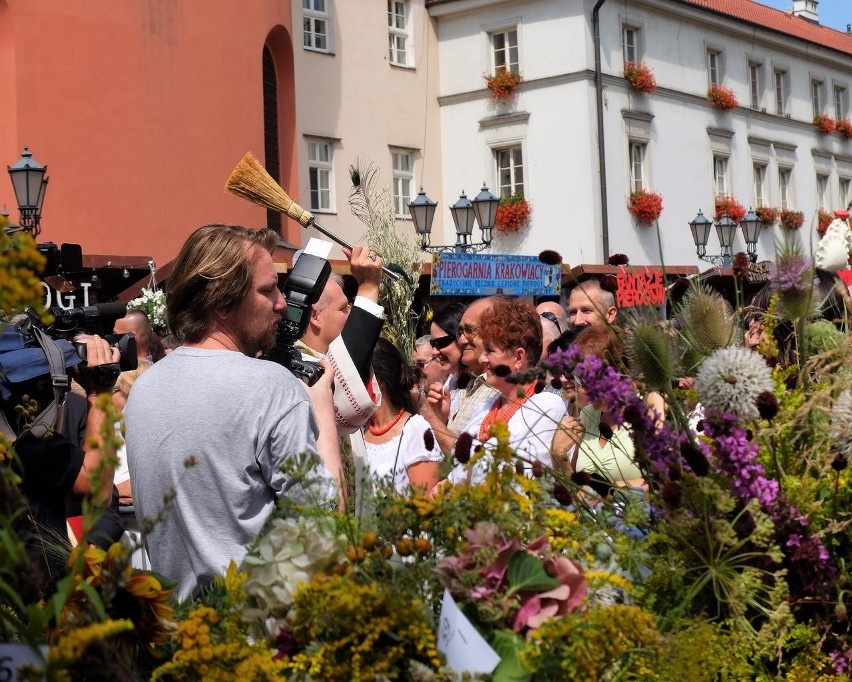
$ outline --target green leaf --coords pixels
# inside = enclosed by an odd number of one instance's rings
[[[519,653],[525,646],[525,640],[516,633],[505,630],[497,630],[494,635],[490,644],[497,654],[501,657],[501,661],[495,669],[492,675],[493,682],[528,682],[531,678],[531,674],[521,666]]]
[[[507,574],[510,594],[522,591],[543,592],[558,587],[561,583],[555,578],[548,575],[541,560],[526,552],[522,551],[512,556],[509,561]]]

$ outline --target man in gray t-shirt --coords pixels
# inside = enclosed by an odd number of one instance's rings
[[[157,521],[146,538],[152,569],[178,582],[174,596],[184,600],[226,570],[231,560],[241,563],[248,544],[262,528],[280,496],[294,493],[280,465],[290,456],[319,452],[328,468],[339,467],[331,403],[330,376],[320,380],[308,395],[304,385],[282,366],[255,357],[274,343],[275,328],[286,303],[277,286],[277,276],[271,256],[278,237],[268,229],[257,232],[240,227],[209,225],[194,232],[179,253],[167,289],[168,320],[172,331],[183,345],[142,375],[131,390],[125,413],[127,452],[137,518]],[[318,438],[318,421],[332,436]]]

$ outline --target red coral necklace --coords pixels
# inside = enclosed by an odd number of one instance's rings
[[[488,432],[491,425],[497,421],[504,423],[508,423],[512,417],[520,408],[535,392],[536,382],[532,382],[526,389],[523,397],[518,398],[516,401],[506,404],[503,396],[497,399],[488,412],[482,422],[479,433],[479,440],[485,442],[488,438]]]
[[[372,435],[377,436],[383,435],[392,429],[400,420],[405,412],[404,408],[401,408],[394,418],[387,426],[381,427],[375,427],[372,422],[368,426],[369,431]]]

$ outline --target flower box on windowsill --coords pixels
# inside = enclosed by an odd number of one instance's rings
[[[852,122],[848,119],[838,119],[835,123],[836,131],[842,135],[845,140],[849,140],[852,135]]]
[[[831,118],[823,114],[816,115],[813,120],[813,124],[819,133],[826,135],[832,134],[836,129],[836,124]]]
[[[782,227],[789,230],[796,230],[800,228],[804,221],[804,212],[787,209],[782,209],[779,214],[779,220]]]
[[[715,200],[715,221],[719,221],[725,214],[738,225],[746,213],[745,207],[733,197],[717,197]]]
[[[636,64],[632,62],[625,62],[623,74],[624,78],[628,81],[632,88],[642,93],[651,94],[657,89],[656,81],[650,68],[644,64]]]
[[[522,193],[515,193],[515,194],[502,198],[498,206],[495,221],[495,228],[502,232],[511,233],[519,232],[520,230],[528,225],[531,215],[531,206]]]
[[[663,209],[663,198],[660,194],[649,191],[645,189],[639,189],[630,194],[627,201],[628,208],[631,213],[639,224],[649,226],[659,219]]]
[[[754,210],[764,227],[768,227],[774,225],[778,218],[778,210],[772,207],[759,207]]]
[[[823,209],[819,209],[817,213],[817,231],[821,236],[825,234],[828,227],[835,218],[833,213]]]
[[[707,93],[707,100],[722,111],[730,111],[738,106],[738,101],[733,91],[720,85],[711,85]]]
[[[514,97],[517,86],[523,81],[522,77],[519,73],[502,69],[498,69],[496,73],[492,75],[486,74],[484,78],[492,99],[496,101],[505,101]]]

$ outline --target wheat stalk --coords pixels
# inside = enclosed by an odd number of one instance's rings
[[[270,175],[251,152],[247,152],[234,169],[226,182],[225,190],[267,208],[284,214],[300,223],[303,227],[307,227],[313,223],[314,216],[292,200],[274,179]]]

